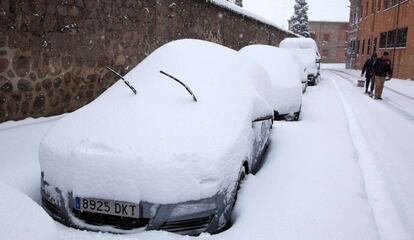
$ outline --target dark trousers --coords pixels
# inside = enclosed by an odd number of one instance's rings
[[[372,93],[374,89],[375,82],[374,80],[374,76],[366,76],[365,89],[366,92],[368,92],[368,88],[370,88],[370,92]]]

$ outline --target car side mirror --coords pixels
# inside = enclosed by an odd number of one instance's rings
[[[252,121],[252,123],[264,121],[269,120],[273,120],[274,116],[272,115],[267,115],[269,116],[260,117]]]

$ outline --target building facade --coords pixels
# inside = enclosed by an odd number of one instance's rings
[[[316,42],[318,46],[321,56],[321,61],[324,63],[345,63],[346,57],[346,45],[349,22],[339,22],[317,21],[309,21],[309,24],[311,36]]]
[[[348,35],[346,56],[346,67],[349,68],[355,68],[357,55],[357,50],[358,36],[360,13],[361,0],[350,0],[350,18],[348,30]]]
[[[414,79],[414,4],[413,0],[367,0],[351,1],[350,29],[348,37],[347,67],[361,69],[365,61],[374,52],[381,54],[385,51],[389,52],[393,63],[394,73],[394,77],[405,79]]]

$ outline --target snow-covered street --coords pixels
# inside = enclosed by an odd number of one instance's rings
[[[234,215],[234,224],[229,230],[215,235],[203,234],[197,239],[256,240],[282,239],[287,240],[300,239],[337,240],[362,239],[403,240],[414,239],[414,149],[414,81],[393,80],[385,83],[384,101],[374,100],[363,93],[363,88],[356,87],[355,83],[359,76],[359,72],[325,65],[320,83],[314,87],[309,87],[303,97],[302,115],[300,122],[274,122],[271,146],[263,166],[256,175],[249,175],[241,188]],[[0,181],[18,189],[40,204],[40,169],[38,161],[38,146],[44,134],[61,116],[57,117],[4,123],[0,124]],[[190,239],[191,237],[156,231],[145,232],[129,235],[116,235],[75,230],[56,223],[58,227],[58,240],[121,239],[152,240],[169,239]]]

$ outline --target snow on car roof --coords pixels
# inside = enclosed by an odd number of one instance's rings
[[[238,164],[248,153],[250,141],[247,136],[254,116],[269,114],[271,110],[256,90],[266,81],[253,81],[267,76],[265,70],[251,61],[241,58],[234,50],[209,42],[197,40],[180,40],[166,44],[155,51],[124,77],[139,91],[135,96],[120,80],[90,104],[63,118],[50,130],[41,143],[39,158],[42,170],[45,174],[45,180],[77,195],[136,202],[142,200],[157,203],[174,203],[207,197],[216,194],[219,187],[234,180],[240,168]],[[180,84],[160,73],[160,70],[172,75],[188,85],[198,99],[197,103]]]
[[[318,48],[314,40],[310,38],[286,38],[280,42],[279,47],[281,48],[290,50],[298,54],[303,63],[306,68],[310,69],[316,67],[315,65],[315,61],[316,59],[320,59]]]
[[[295,59],[295,57],[291,51],[267,45],[251,45],[241,49],[239,52],[251,58],[263,66],[267,71],[271,81],[272,89],[270,99],[271,106],[272,106],[279,111],[285,112],[289,112],[290,106],[300,105],[302,96],[302,89],[301,85],[302,73],[301,67]]]
[[[57,239],[57,229],[54,222],[40,206],[27,196],[13,188],[0,182],[0,235],[1,239],[9,239],[24,240],[28,239],[33,240],[53,240]]]
[[[296,49],[311,49],[317,52],[318,52],[318,48],[316,43],[313,39],[309,38],[286,38],[280,42],[279,47],[283,48]]]

